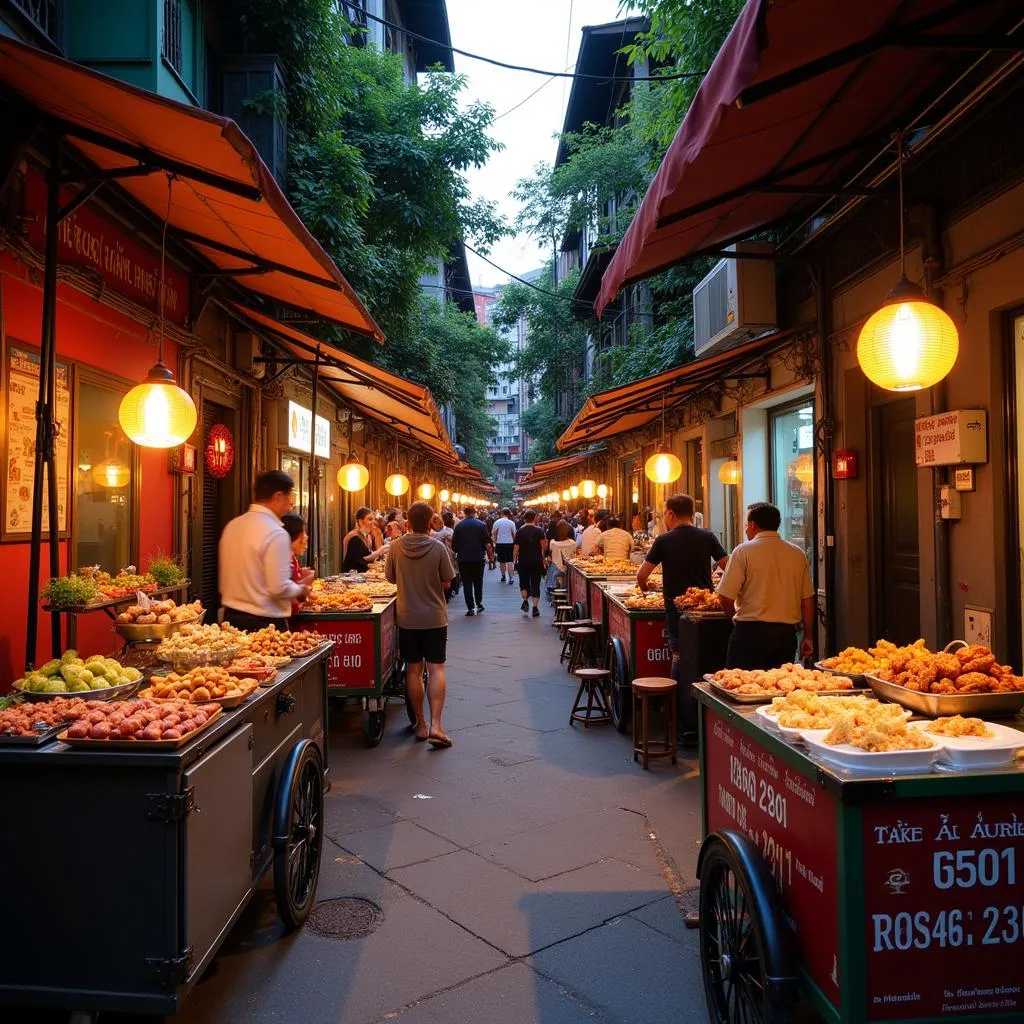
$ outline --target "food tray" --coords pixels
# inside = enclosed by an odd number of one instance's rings
[[[864,677],[874,692],[879,696],[902,705],[931,718],[958,715],[982,717],[1012,717],[1024,706],[1024,692],[964,694],[944,694],[922,693],[868,674]]]
[[[802,742],[806,733],[826,735],[831,731],[831,727],[820,729],[811,729],[796,727],[787,727],[780,724],[777,716],[770,713],[769,709],[770,705],[759,705],[754,711],[761,725],[769,731],[782,735],[791,742]],[[908,710],[903,713],[906,719],[910,717],[911,712]],[[1024,734],[1022,734],[1021,745],[1024,746]],[[931,737],[937,741],[941,741],[941,737]],[[857,691],[862,694],[867,691]],[[850,693],[844,693],[844,697]]]
[[[691,609],[677,609],[676,609],[680,617],[696,620],[711,619],[723,619],[726,617],[723,611]]]
[[[711,674],[704,674],[703,679],[716,693],[737,704],[762,704],[770,702],[774,697],[786,695],[781,692],[772,692],[764,691],[752,694],[738,694],[722,686],[716,682]],[[808,691],[814,693],[818,696],[851,696],[864,695],[870,693],[870,689],[860,688],[840,690],[822,690]]]
[[[941,737],[930,737],[934,744],[932,748],[919,750],[885,751],[873,752],[865,751],[847,744],[829,745],[824,742],[824,732],[804,729],[803,738],[809,750],[823,759],[847,769],[877,773],[927,770],[942,752]]]
[[[104,689],[73,692],[69,691],[49,693],[41,693],[22,690],[16,688],[15,692],[29,702],[35,703],[60,697],[69,699],[78,698],[84,700],[98,700],[105,701],[129,696],[134,693],[141,683],[141,679],[131,682]]]
[[[843,676],[861,684],[862,686],[866,684],[866,676],[862,673],[855,673],[845,672],[827,667],[820,661],[814,663],[814,668],[818,670],[829,674]]]
[[[223,715],[223,709],[218,707],[201,727],[175,740],[135,740],[117,739],[97,740],[86,738],[68,738],[64,729],[55,737],[60,741],[75,749],[83,749],[100,750],[105,749],[142,750],[166,750],[177,749],[190,742],[202,732],[206,730]],[[202,701],[204,705],[214,701]]]
[[[191,654],[169,656],[161,655],[158,651],[156,656],[158,660],[171,666],[174,671],[185,672],[192,668],[211,666],[223,666],[229,664],[238,656],[241,650],[240,646],[213,652],[201,650]]]
[[[995,767],[1012,761],[1018,749],[1024,748],[1024,731],[1001,724],[989,722],[985,724],[996,734],[992,737],[954,737],[931,733],[928,729],[929,722],[918,721],[910,724],[920,730],[943,747],[940,758],[953,766],[968,768]]]
[[[123,623],[115,622],[115,630],[127,640],[137,642],[159,640],[178,632],[185,625],[197,622],[197,617],[168,623],[154,623],[141,625],[134,623]]]
[[[67,722],[54,726],[50,726],[42,730],[37,730],[36,735],[24,736],[0,732],[0,747],[21,746],[38,747],[53,740],[63,729],[67,727]]]
[[[250,698],[260,688],[256,686],[241,695],[220,697],[207,697],[200,701],[193,701],[188,698],[167,698],[154,696],[150,688],[139,692],[139,697],[151,700],[156,704],[168,703],[174,700],[182,700],[188,703],[197,705],[208,704],[216,704],[225,709],[231,709],[239,706]]]

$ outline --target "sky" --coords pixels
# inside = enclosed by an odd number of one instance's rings
[[[519,179],[530,175],[537,162],[554,160],[558,143],[553,137],[561,128],[572,79],[546,79],[539,75],[503,69],[455,54],[455,70],[469,78],[463,101],[481,100],[490,104],[498,116],[490,132],[506,149],[492,156],[486,166],[467,175],[474,196],[491,199],[511,222],[520,206],[510,195]],[[446,0],[453,47],[515,64],[560,71],[575,63],[583,26],[619,20],[620,0]],[[493,262],[517,275],[542,266],[548,256],[531,237],[523,235],[499,241],[487,255]],[[472,253],[467,253],[472,284],[490,286],[509,279]],[[543,84],[539,92],[513,112],[503,115]]]

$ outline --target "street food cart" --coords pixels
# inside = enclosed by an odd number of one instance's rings
[[[359,698],[363,709],[363,734],[368,747],[377,746],[382,740],[386,725],[386,710],[389,699],[405,699],[404,675],[397,672],[396,598],[373,598],[373,608],[361,611],[303,611],[292,617],[294,628],[317,631],[333,642],[334,647],[327,666],[328,693],[331,698]]]
[[[566,575],[567,581],[568,599],[570,603],[582,605],[584,612],[583,618],[592,618],[596,621],[602,621],[601,599],[598,584],[602,582],[612,580],[635,583],[636,571],[631,574],[613,573],[597,573],[589,572],[568,561]]]
[[[92,742],[92,749],[78,749],[49,736],[39,743],[9,745],[15,738],[0,737],[0,800],[8,826],[0,852],[0,871],[7,880],[6,927],[0,937],[0,1018],[17,1020],[13,1007],[53,1008],[70,1011],[174,1014],[211,962],[266,872],[272,871],[278,910],[289,928],[303,924],[315,901],[323,833],[323,794],[327,781],[326,704],[329,645],[280,667],[276,676],[237,707],[219,712],[189,742]]]
[[[823,747],[771,728],[758,706],[733,702],[703,682],[694,688],[701,707],[701,774],[705,838],[699,857],[701,963],[712,1022],[787,1022],[798,990],[826,1021],[849,1022],[972,1020],[1019,1022],[1024,1014],[1024,979],[1020,966],[1024,935],[1024,767],[1011,750],[999,766],[946,765],[942,758],[914,769],[843,767],[818,753]]]

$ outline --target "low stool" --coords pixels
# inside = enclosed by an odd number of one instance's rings
[[[589,627],[593,625],[593,620],[583,619],[581,620],[567,620],[559,625],[560,638],[563,642],[559,660],[561,664],[567,661],[570,657],[572,651],[573,639],[569,634],[569,629],[584,627]]]
[[[597,658],[597,630],[591,626],[573,626],[567,630],[567,636],[572,640],[569,652],[568,672],[572,673],[581,668],[595,666]]]
[[[550,602],[554,605],[567,601],[568,597],[568,590],[564,588],[559,588],[557,587],[550,592]]]
[[[581,679],[570,715],[570,727],[574,722],[581,721],[586,729],[591,724],[600,724],[612,721],[605,695],[604,686],[606,680],[610,679],[610,670],[585,667],[576,669],[572,674]]]
[[[560,603],[555,605],[555,615],[553,623],[556,626],[572,617],[573,606],[569,603]]]
[[[648,771],[649,759],[669,757],[674,766],[677,762],[676,726],[677,718],[677,682],[671,678],[655,677],[642,677],[632,681],[633,707],[633,757],[635,762],[640,756],[643,769]],[[651,699],[667,702],[667,707],[663,706],[664,738],[652,740],[650,736],[651,712]]]

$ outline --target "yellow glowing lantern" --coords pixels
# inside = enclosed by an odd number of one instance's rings
[[[680,477],[682,472],[682,464],[678,457],[669,452],[657,452],[646,460],[644,471],[648,479],[655,483],[662,484],[672,483]]]
[[[362,490],[367,486],[369,479],[369,471],[366,466],[356,461],[348,461],[339,470],[337,476],[338,485],[347,492],[357,492]]]
[[[438,496],[441,502],[448,502],[451,496],[449,491],[446,489],[441,489]]]
[[[582,479],[579,486],[580,493],[584,499],[593,499],[598,492],[598,487],[595,481],[591,479]]]
[[[118,416],[121,427],[131,440],[142,447],[164,449],[179,446],[193,434],[197,420],[196,407],[190,395],[178,386],[170,369],[159,362],[149,372],[146,380],[132,388],[121,401]]]
[[[734,486],[739,484],[740,480],[740,467],[738,461],[734,460],[730,460],[723,463],[719,468],[718,473],[718,477],[721,483],[728,486]]]
[[[563,489],[561,493],[561,499],[564,501],[568,501],[570,497],[570,491],[567,489]]]
[[[639,503],[639,493],[636,489],[632,493],[632,503]]]
[[[606,499],[609,493],[609,489],[607,485],[603,483],[597,485],[596,491],[597,497],[603,500]]]
[[[580,494],[580,488],[576,485],[572,485],[569,489],[570,497],[574,500],[578,499]]]
[[[401,496],[408,492],[410,485],[409,479],[404,475],[400,473],[395,473],[388,476],[385,482],[385,489],[387,493],[393,496]]]
[[[126,464],[115,458],[107,458],[92,468],[92,478],[100,486],[112,489],[124,487],[130,482],[130,470]]]
[[[422,500],[429,501],[434,497],[435,491],[434,485],[429,483],[422,483],[417,490],[417,496]]]

